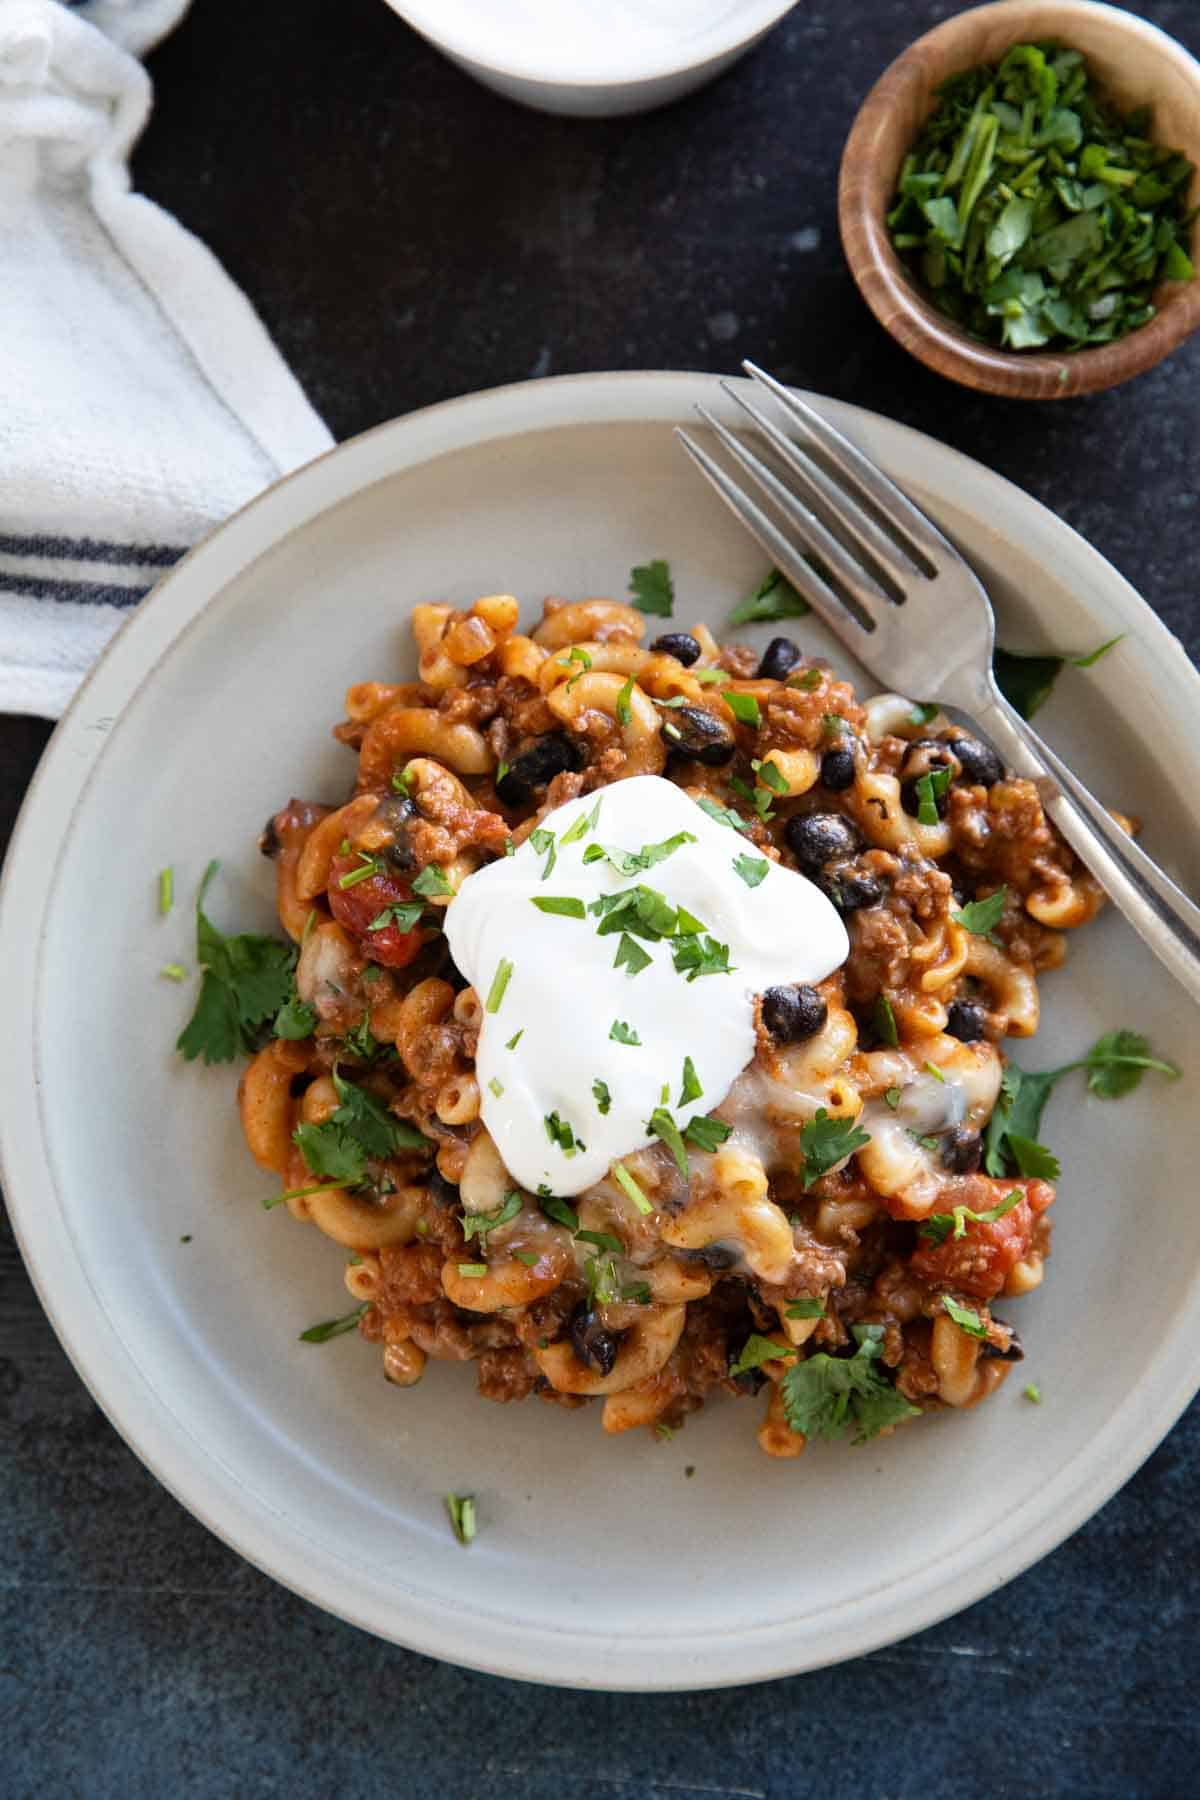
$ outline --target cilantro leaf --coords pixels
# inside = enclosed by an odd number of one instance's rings
[[[705,975],[734,973],[733,967],[729,963],[729,945],[719,943],[710,936],[701,937],[694,933],[676,940],[672,947],[673,966],[677,973],[685,974],[689,983]]]
[[[1055,1155],[1040,1143],[1009,1131],[1007,1135],[1008,1149],[1022,1176],[1056,1181],[1061,1173],[1061,1166]]]
[[[564,1226],[574,1235],[580,1228],[580,1221],[576,1212],[565,1200],[551,1194],[539,1192],[539,1207],[543,1214],[554,1222]]]
[[[711,1115],[693,1117],[684,1128],[684,1137],[687,1143],[704,1152],[713,1153],[732,1133],[732,1127],[723,1121]]]
[[[1128,1030],[1118,1030],[1104,1035],[1089,1050],[1085,1059],[1088,1089],[1102,1098],[1118,1098],[1134,1090],[1147,1070],[1158,1072],[1172,1079],[1178,1079],[1181,1073],[1176,1065],[1151,1056],[1149,1042],[1144,1036]]]
[[[610,1039],[619,1043],[630,1046],[641,1046],[641,1040],[637,1032],[626,1023],[615,1019],[609,1033]]]
[[[796,1353],[794,1347],[780,1344],[764,1335],[752,1333],[747,1339],[736,1359],[731,1362],[728,1375],[732,1378],[761,1367],[766,1362],[795,1358]]]
[[[684,1058],[681,1081],[681,1089],[677,1103],[682,1106],[703,1096],[703,1090],[692,1059],[689,1055]]]
[[[891,1047],[898,1047],[899,1039],[898,1030],[893,1008],[887,995],[882,992],[876,996],[873,1008],[873,1021],[877,1032],[882,1042]]]
[[[1049,697],[1058,676],[1065,664],[1085,669],[1092,667],[1121,641],[1124,634],[1118,634],[1092,651],[1078,655],[1066,653],[1015,653],[996,646],[993,655],[993,672],[1001,692],[1023,719],[1030,720]]]
[[[800,1133],[800,1146],[804,1159],[803,1184],[806,1189],[843,1159],[870,1142],[870,1134],[859,1129],[856,1120],[829,1116],[826,1108],[821,1107]]]
[[[624,931],[620,938],[613,965],[614,969],[624,967],[630,977],[635,976],[651,964],[652,958],[641,947],[633,937]]]
[[[353,1330],[369,1308],[370,1302],[364,1302],[350,1313],[339,1318],[323,1322],[307,1329],[300,1334],[300,1341],[312,1343],[322,1343]]]
[[[780,1385],[784,1411],[790,1428],[808,1438],[838,1439],[854,1428],[853,1445],[861,1445],[887,1427],[918,1412],[873,1365],[882,1348],[882,1327],[856,1327],[859,1345],[852,1357],[835,1357],[823,1352],[808,1356],[786,1372]]]
[[[791,617],[802,617],[811,611],[809,604],[777,569],[772,569],[755,590],[734,608],[729,617],[730,626],[761,622],[771,622]]]
[[[522,1211],[522,1196],[517,1190],[507,1192],[500,1206],[491,1213],[463,1213],[460,1219],[464,1240],[468,1242],[476,1236],[482,1241],[492,1231],[509,1222]]]
[[[696,801],[700,808],[718,823],[740,832],[748,832],[750,828],[748,822],[732,809],[724,808],[707,796],[702,796]]]
[[[952,920],[974,935],[989,937],[1003,914],[1007,897],[1007,885],[1002,885],[997,891],[983,900],[966,903],[960,911],[951,914]]]
[[[412,880],[411,885],[413,893],[428,897],[453,895],[454,890],[441,867],[434,863],[430,863]]]
[[[734,690],[725,690],[722,696],[738,722],[757,728],[761,722],[761,713],[756,696],[741,693]]]
[[[826,1307],[825,1301],[818,1297],[799,1296],[786,1308],[785,1317],[799,1319],[813,1319],[825,1316]]]
[[[646,1125],[646,1129],[651,1135],[659,1137],[671,1152],[682,1178],[686,1181],[689,1176],[688,1159],[681,1132],[670,1111],[663,1105],[655,1109]]]
[[[756,888],[765,878],[769,870],[769,860],[752,857],[748,854],[741,854],[733,860],[733,868],[748,888]]]
[[[286,1007],[292,994],[297,951],[294,946],[261,934],[225,935],[210,922],[203,909],[205,894],[220,865],[213,860],[206,871],[196,899],[196,957],[204,972],[194,1014],[177,1040],[176,1048],[189,1061],[200,1055],[207,1064],[232,1060],[239,1052],[252,1053],[257,1049],[263,1027]]]
[[[641,1214],[648,1215],[653,1209],[637,1181],[621,1162],[615,1162],[611,1168],[611,1174],[623,1191]]]
[[[276,1037],[291,1040],[302,1040],[312,1035],[317,1022],[317,1015],[314,1007],[300,999],[294,988],[287,1000],[276,1015],[273,1028]]]
[[[586,916],[586,908],[582,899],[571,896],[534,896],[531,903],[544,914],[583,920]]]
[[[295,1128],[293,1138],[311,1172],[322,1180],[334,1181],[346,1186],[357,1187],[366,1179],[366,1153],[363,1147],[346,1127],[331,1120],[323,1124],[302,1123]]]
[[[674,591],[669,565],[663,560],[657,559],[648,564],[633,567],[629,583],[633,606],[647,614],[670,617],[673,609]]]
[[[600,1078],[594,1078],[592,1085],[593,1096],[596,1102],[598,1111],[603,1115],[607,1115],[611,1108],[611,1091],[606,1083]]]
[[[950,1295],[944,1295],[943,1304],[946,1314],[968,1335],[981,1341],[987,1338],[988,1328],[977,1312],[958,1303]]]

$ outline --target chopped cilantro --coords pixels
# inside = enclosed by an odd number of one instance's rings
[[[502,758],[497,765],[494,778],[494,782],[497,788],[502,783],[511,769],[511,765]]]
[[[547,860],[542,872],[542,880],[547,880],[557,861],[557,852],[555,835],[540,826],[530,833],[528,841],[536,854],[547,854]]]
[[[838,1163],[870,1141],[870,1134],[860,1130],[855,1120],[829,1116],[826,1108],[821,1107],[800,1133],[800,1146],[804,1159],[803,1184],[806,1190]]]
[[[469,1242],[472,1237],[486,1238],[490,1232],[509,1222],[519,1214],[522,1208],[521,1194],[515,1189],[506,1194],[502,1203],[495,1211],[488,1213],[462,1213],[461,1224],[464,1240]]]
[[[609,1033],[610,1039],[622,1044],[632,1046],[641,1046],[641,1040],[637,1032],[627,1024],[615,1019]]]
[[[505,1048],[510,1051],[515,1049],[519,1041],[523,1034],[524,1028],[520,1028],[506,1043]]]
[[[748,854],[742,854],[733,860],[734,870],[749,888],[756,888],[765,878],[769,870],[769,860],[752,857]]]
[[[669,566],[665,560],[657,559],[648,564],[634,567],[629,580],[633,606],[647,614],[670,617],[673,609],[674,591]]]
[[[720,1119],[710,1115],[693,1117],[684,1128],[685,1141],[701,1151],[712,1153],[732,1134],[732,1127]]]
[[[413,930],[425,910],[423,901],[390,904],[383,909],[369,924],[368,931],[374,933],[385,929],[392,924],[400,931],[406,933]]]
[[[703,1096],[703,1090],[692,1059],[690,1056],[685,1056],[682,1069],[681,1088],[677,1103],[682,1106]]]
[[[1050,695],[1058,676],[1065,664],[1089,669],[1121,641],[1122,633],[1081,656],[1062,653],[1025,654],[1012,652],[997,646],[993,654],[993,672],[1001,692],[1023,719],[1030,720]]]
[[[352,1312],[339,1318],[323,1322],[308,1328],[300,1334],[300,1341],[311,1343],[323,1343],[354,1329],[369,1308],[370,1302],[364,1302]]]
[[[895,1112],[900,1102],[902,1090],[898,1087],[889,1087],[884,1094],[884,1099],[889,1108]]]
[[[931,722],[937,715],[940,709],[938,703],[915,703],[912,707],[909,714],[909,722],[915,726],[922,726]]]
[[[560,1149],[566,1157],[574,1156],[577,1149],[582,1149],[587,1147],[579,1143],[569,1122],[562,1120],[556,1110],[546,1115],[543,1122],[549,1141]]]
[[[1174,1080],[1181,1074],[1176,1065],[1152,1056],[1147,1038],[1131,1030],[1118,1030],[1103,1035],[1083,1057],[1058,1068],[1041,1072],[1023,1071],[1010,1059],[1004,1072],[999,1099],[986,1128],[984,1167],[989,1175],[1000,1177],[1013,1172],[1053,1180],[1059,1172],[1056,1158],[1037,1141],[1043,1110],[1056,1083],[1074,1070],[1086,1070],[1089,1090],[1104,1099],[1118,1098],[1136,1089],[1146,1071],[1154,1071]],[[1054,1174],[1045,1173],[1053,1165]]]
[[[411,883],[413,892],[428,898],[436,896],[451,896],[454,891],[443,870],[437,864],[431,863],[421,870]]]
[[[410,792],[414,777],[410,765],[406,764],[403,770],[394,770],[390,782],[393,791],[407,796]]]
[[[1032,1403],[1039,1406],[1042,1402],[1042,1393],[1039,1385],[1033,1382],[1029,1382],[1023,1389],[1023,1395]]]
[[[457,1265],[459,1274],[464,1278],[479,1279],[486,1277],[489,1266],[485,1263],[467,1263],[461,1262]]]
[[[632,720],[631,699],[635,684],[634,676],[630,675],[620,690],[615,703],[615,715],[618,723],[623,726],[628,726]]]
[[[638,1183],[621,1162],[617,1162],[612,1165],[610,1173],[640,1213],[647,1216],[653,1209]]]
[[[239,1053],[253,1053],[258,1047],[263,1027],[286,1005],[292,990],[297,951],[294,946],[270,937],[253,934],[225,936],[208,919],[203,909],[204,896],[219,866],[215,860],[208,865],[196,901],[197,934],[195,955],[204,972],[194,1014],[178,1038],[176,1048],[189,1061],[200,1055],[207,1064],[230,1061]]]
[[[187,970],[183,965],[176,963],[171,963],[162,966],[159,971],[160,976],[178,984],[187,978]]]
[[[499,962],[486,1001],[486,1011],[492,1015],[499,1011],[512,975],[514,966],[511,960],[503,958]]]
[[[852,1357],[816,1353],[794,1364],[783,1377],[780,1391],[789,1428],[807,1438],[838,1439],[853,1427],[855,1447],[866,1442],[888,1427],[918,1412],[873,1365],[882,1352],[883,1329],[879,1326],[858,1326],[853,1329],[859,1345]]]
[[[625,967],[629,976],[633,977],[650,965],[652,958],[628,933],[622,933],[614,961],[613,968]]]
[[[538,1261],[538,1255],[534,1252],[513,1251],[513,1255],[514,1259],[519,1261],[529,1267],[535,1267]]]
[[[600,1249],[616,1254],[623,1254],[624,1246],[621,1240],[612,1234],[584,1229],[580,1229],[575,1235],[577,1240],[591,1244]]]
[[[763,784],[777,794],[784,795],[788,794],[789,783],[778,764],[768,758],[760,760],[752,759],[751,767]]]
[[[158,911],[161,916],[166,916],[172,911],[174,890],[173,867],[167,866],[159,872],[157,885]]]
[[[385,872],[382,863],[370,853],[358,851],[359,862],[358,866],[346,872],[338,878],[337,886],[341,890],[347,890],[370,878],[380,875]]]
[[[454,1535],[458,1542],[464,1546],[469,1545],[476,1536],[477,1528],[476,1503],[473,1496],[460,1497],[451,1492],[445,1495],[445,1505]]]
[[[584,672],[592,668],[592,659],[590,655],[582,646],[573,644],[566,659],[559,659],[559,667],[569,668],[573,665],[579,665],[566,682],[566,687],[569,692],[581,678]]]
[[[785,685],[802,691],[813,692],[820,686],[827,672],[821,668],[813,667],[804,671],[800,674],[791,676]]]
[[[553,1221],[564,1226],[574,1234],[578,1232],[580,1225],[578,1215],[566,1201],[539,1188],[539,1206],[544,1215]]]
[[[729,946],[718,942],[706,934],[702,941],[698,934],[692,933],[674,943],[672,947],[673,966],[676,972],[685,975],[689,983],[705,975],[733,973],[733,969],[729,962]]]
[[[798,1319],[810,1319],[824,1317],[826,1308],[825,1301],[818,1297],[810,1297],[802,1296],[793,1301],[786,1309],[784,1317]]]
[[[940,1083],[944,1085],[946,1081],[946,1077],[940,1068],[935,1064],[928,1060],[926,1060],[923,1065],[924,1071]]]
[[[597,1104],[598,1111],[603,1115],[607,1115],[611,1108],[611,1092],[607,1084],[601,1078],[595,1078],[592,1084],[592,1092]]]
[[[502,1097],[504,1090],[503,1086],[497,1078],[492,1077],[487,1084],[490,1091],[497,1100]]]
[[[809,605],[779,570],[772,569],[754,591],[734,608],[729,617],[729,625],[777,621],[785,618],[805,616],[810,610]]]
[[[606,859],[620,874],[628,877],[644,872],[665,860],[685,844],[697,842],[695,835],[686,831],[681,831],[660,843],[643,845],[639,852],[630,852],[596,843],[589,846],[582,857],[585,865]]]
[[[983,900],[970,902],[964,905],[960,911],[951,914],[952,920],[973,934],[990,938],[1004,911],[1007,897],[1007,885],[1002,885],[997,891]]]
[[[582,899],[570,896],[537,896],[532,898],[532,905],[545,914],[583,920],[586,916],[586,908]]]
[[[340,1104],[329,1120],[322,1124],[301,1123],[292,1135],[312,1173],[318,1176],[355,1186],[363,1184],[367,1160],[384,1160],[404,1149],[432,1150],[431,1142],[412,1126],[394,1117],[370,1093],[342,1079],[335,1067],[332,1078]]]
[[[687,1154],[681,1132],[668,1108],[660,1105],[654,1111],[646,1124],[646,1129],[650,1134],[659,1138],[671,1152],[682,1178],[687,1181],[689,1173]]]
[[[977,1312],[956,1302],[950,1295],[944,1295],[943,1300],[944,1310],[954,1323],[968,1335],[979,1340],[986,1340],[988,1328]]]
[[[916,780],[915,789],[918,802],[917,819],[922,826],[937,826],[940,818],[938,802],[945,794],[950,784],[953,770],[948,766],[931,769]]]
[[[760,1368],[764,1363],[794,1358],[796,1354],[795,1348],[789,1345],[783,1345],[764,1335],[752,1333],[747,1339],[738,1355],[731,1363],[729,1369],[729,1378],[734,1378],[746,1372]]]
[[[1053,42],[1011,44],[1001,60],[969,68],[943,81],[920,136],[902,164],[895,201],[886,217],[893,243],[936,306],[971,337],[1016,351],[1052,346],[1072,350],[1119,339],[1155,315],[1154,291],[1162,280],[1190,279],[1188,190],[1193,168],[1183,153],[1151,140],[1149,108],[1123,117],[1097,90],[1082,53]]]
[[[877,1032],[882,1042],[892,1047],[898,1046],[899,1038],[894,1012],[890,1001],[886,994],[880,993],[876,998],[873,1009],[873,1021]]]
[[[598,822],[602,800],[599,796],[589,814],[580,814],[562,836],[560,844],[564,847],[579,840],[586,835],[589,830],[594,830]]]
[[[748,832],[750,828],[747,821],[732,809],[724,808],[707,796],[702,796],[696,801],[700,808],[718,823],[740,832]]]
[[[732,690],[724,690],[722,695],[737,721],[757,728],[761,723],[761,714],[757,698],[753,695],[745,694]]]
[[[979,1212],[965,1206],[956,1206],[951,1213],[933,1213],[919,1226],[919,1235],[928,1238],[937,1245],[943,1243],[952,1232],[956,1240],[965,1237],[967,1222],[992,1223],[1003,1217],[1025,1198],[1023,1190],[1015,1188],[993,1207]]]

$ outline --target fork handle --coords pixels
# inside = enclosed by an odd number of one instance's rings
[[[1200,1003],[1200,907],[1193,903],[1140,846],[1131,839],[1050,747],[994,689],[966,708],[1012,769],[1043,783],[1043,806],[1064,837],[1150,949],[1196,1002]],[[1044,792],[1047,779],[1054,786],[1051,794]]]

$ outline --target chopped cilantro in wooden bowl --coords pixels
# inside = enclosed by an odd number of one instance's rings
[[[903,345],[934,369],[975,388],[1017,397],[1058,398],[1111,386],[1154,365],[1200,326],[1200,280],[1196,279],[1200,146],[1200,67],[1178,43],[1132,15],[1078,0],[1012,0],[959,14],[922,38],[883,74],[861,109],[843,155],[839,200],[842,237],[855,279],[879,320]]]

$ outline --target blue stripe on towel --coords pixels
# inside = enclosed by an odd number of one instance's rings
[[[186,547],[155,545],[122,544],[85,538],[77,539],[44,535],[23,536],[0,534],[0,554],[60,560],[66,559],[120,565],[137,565],[159,567],[170,567],[186,554]]]
[[[59,602],[65,601],[87,604],[106,604],[122,607],[132,607],[150,591],[147,586],[108,585],[102,583],[17,575],[0,572],[0,593],[10,593]]]

